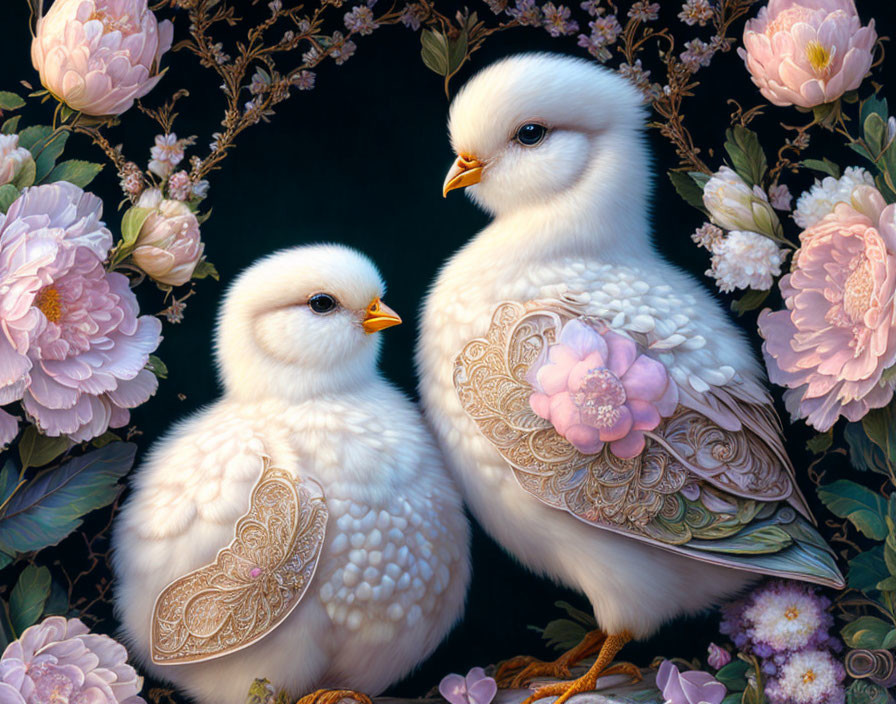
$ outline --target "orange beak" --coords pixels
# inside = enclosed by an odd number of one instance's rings
[[[461,154],[459,155],[446,176],[443,186],[443,197],[446,197],[449,191],[459,188],[463,188],[480,182],[484,165],[483,163],[474,157]]]
[[[366,310],[365,316],[362,321],[362,326],[366,334],[370,334],[390,327],[401,324],[402,321],[398,314],[388,306],[381,302],[380,298],[375,298],[371,303]]]

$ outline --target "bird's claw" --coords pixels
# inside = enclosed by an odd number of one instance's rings
[[[535,689],[531,695],[520,704],[530,704],[547,697],[558,697],[552,704],[565,704],[569,699],[578,694],[593,691],[596,686],[598,679],[611,675],[624,674],[632,677],[632,684],[642,680],[642,674],[639,668],[633,664],[623,662],[613,664],[598,672],[589,671],[583,676],[571,681],[546,684]]]
[[[516,689],[525,687],[530,680],[539,677],[553,677],[566,680],[572,676],[571,670],[566,663],[559,661],[545,662],[530,656],[517,656],[499,664],[495,678],[500,688],[507,689]]]
[[[368,695],[354,690],[342,689],[319,689],[304,696],[297,701],[296,704],[338,704],[344,700],[348,699],[361,704],[373,704],[371,699]]]

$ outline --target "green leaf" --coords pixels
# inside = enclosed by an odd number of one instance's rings
[[[18,472],[11,459],[7,459],[4,465],[0,471],[0,505],[4,504],[9,497],[13,492],[18,483]]]
[[[890,650],[896,648],[896,628],[892,628],[887,634],[884,638],[882,642],[880,647],[885,650]]]
[[[29,425],[22,434],[19,445],[19,455],[23,468],[34,467],[42,467],[58,457],[68,449],[71,444],[67,437],[50,437],[40,434],[34,425]]]
[[[59,181],[67,181],[83,188],[90,184],[103,168],[104,165],[80,160],[67,160],[56,165],[43,182],[48,183]]]
[[[44,179],[53,169],[57,159],[61,156],[69,135],[69,131],[60,131],[51,134],[46,138],[35,144],[31,149],[36,165],[37,172],[35,179],[35,183],[41,183]]]
[[[896,459],[896,415],[893,405],[869,411],[862,420],[862,425],[869,439],[882,450],[891,463]]]
[[[844,642],[852,648],[880,649],[892,626],[881,619],[873,616],[862,616],[844,626],[841,632]]]
[[[760,291],[749,289],[742,297],[736,300],[731,303],[731,308],[738,316],[742,316],[747,312],[760,307],[770,294],[770,290]]]
[[[889,476],[888,461],[882,450],[868,438],[861,422],[849,423],[845,426],[844,435],[848,446],[850,463],[857,469],[864,471],[872,471]]]
[[[574,621],[567,619],[558,619],[550,621],[544,629],[540,631],[542,637],[546,642],[549,647],[559,650],[566,651],[574,647],[580,643],[588,631],[580,624]]]
[[[53,128],[46,125],[36,125],[23,129],[19,134],[19,146],[33,151],[34,146],[41,142],[46,140],[53,132]]]
[[[0,91],[0,110],[8,110],[10,111],[18,109],[26,105],[25,100],[15,93],[7,91]]]
[[[889,591],[896,592],[896,577],[891,575],[886,578],[877,584],[876,587],[879,591]]]
[[[739,692],[741,691],[729,694],[722,700],[721,704],[741,704],[743,697],[743,692]]]
[[[421,33],[421,57],[425,65],[431,70],[441,76],[447,76],[449,72],[449,48],[447,36],[441,31],[425,29]]]
[[[827,432],[817,434],[810,439],[806,444],[808,450],[814,454],[820,454],[825,452],[832,446],[833,440],[833,430],[829,429]]]
[[[202,279],[208,277],[210,277],[217,281],[219,280],[219,274],[214,265],[205,259],[202,259],[197,265],[192,275],[192,279]]]
[[[128,209],[123,216],[121,225],[122,239],[122,243],[125,248],[131,248],[134,244],[146,219],[155,212],[155,208],[134,207]]]
[[[767,160],[756,133],[742,126],[736,126],[726,131],[726,141],[724,146],[731,160],[735,171],[751,186],[761,185],[767,169]]]
[[[749,663],[739,659],[737,659],[723,666],[715,675],[716,679],[726,686],[729,691],[743,691],[747,685],[746,673],[751,669]]]
[[[106,432],[92,440],[91,445],[97,448],[103,447],[112,442],[117,442],[122,440],[114,431],[106,431]]]
[[[801,166],[826,174],[838,179],[840,178],[841,173],[839,165],[827,158],[819,159],[807,159],[800,162]]]
[[[19,190],[13,184],[6,184],[0,187],[0,211],[6,213],[13,202],[17,199],[20,194]]]
[[[26,552],[57,544],[80,525],[82,516],[89,512],[107,505],[113,501],[119,492],[118,480],[129,471],[133,463],[136,449],[133,444],[121,442],[111,444],[67,461],[57,469],[46,470],[33,479],[11,499],[0,522],[0,543],[19,552]]]
[[[859,121],[863,125],[871,114],[878,114],[885,122],[888,118],[888,106],[886,98],[881,99],[875,93],[861,103]]]
[[[669,171],[668,176],[676,191],[687,203],[704,212],[706,211],[703,201],[703,189],[689,174],[679,171]]]
[[[16,636],[20,636],[25,629],[37,622],[43,612],[45,605],[50,593],[51,581],[49,570],[45,567],[37,567],[33,565],[28,565],[21,574],[10,596],[9,606],[10,610],[10,618]]]
[[[68,594],[64,587],[56,580],[52,580],[49,596],[44,608],[44,617],[56,615],[61,616],[67,615],[69,610]]]
[[[150,354],[146,368],[149,370],[159,378],[163,379],[167,379],[168,375],[168,369],[164,362],[157,356]]]
[[[878,545],[873,548],[859,554],[850,561],[847,576],[848,587],[864,592],[868,592],[878,588],[879,583],[885,580],[889,575],[884,560],[884,545]]]
[[[14,134],[21,118],[21,114],[8,119],[4,121],[0,127],[0,133],[7,135]]]
[[[555,602],[555,606],[565,611],[570,618],[589,627],[589,629],[593,629],[597,628],[597,624],[595,618],[590,614],[577,608],[565,601],[562,600]]]
[[[886,502],[882,496],[850,480],[839,480],[818,488],[818,496],[828,509],[837,516],[848,519],[865,536],[875,540],[884,540],[888,533],[885,521],[886,511]]]
[[[863,124],[864,140],[870,149],[872,154],[876,155],[881,153],[886,144],[887,126],[886,119],[875,113],[871,113],[865,120]]]
[[[459,33],[458,37],[454,40],[449,42],[449,74],[454,74],[463,64],[467,56],[467,44],[468,42],[467,31],[464,27]]]
[[[875,683],[865,679],[853,681],[846,691],[846,704],[890,704],[892,700],[889,695],[887,689]]]

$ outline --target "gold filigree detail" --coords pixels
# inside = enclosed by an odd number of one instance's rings
[[[228,654],[257,642],[278,626],[300,602],[312,580],[324,540],[328,510],[320,489],[316,484],[295,478],[287,471],[269,466],[265,461],[265,468],[251,495],[249,510],[236,524],[234,541],[218,552],[215,561],[172,582],[161,593],[155,603],[151,631],[151,655],[154,662],[161,665],[200,662]]]
[[[681,545],[696,537],[714,538],[734,534],[755,517],[763,502],[787,498],[793,486],[774,450],[746,427],[739,431],[727,431],[697,411],[681,406],[652,433],[647,433],[645,452],[633,459],[619,459],[606,447],[595,455],[583,455],[532,410],[528,402],[533,389],[525,377],[549,344],[555,342],[564,323],[576,317],[596,327],[606,326],[605,322],[581,315],[562,302],[541,301],[524,304],[509,301],[498,305],[486,336],[468,343],[456,359],[454,383],[462,405],[483,433],[509,463],[521,487],[546,504],[567,511],[586,522],[666,546]],[[693,492],[709,493],[714,506],[727,505],[731,508],[726,512],[710,511],[699,501],[687,500],[681,493],[687,484]],[[645,339],[634,336],[643,351]]]

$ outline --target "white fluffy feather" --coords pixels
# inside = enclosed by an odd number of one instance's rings
[[[179,424],[156,444],[138,472],[114,531],[115,604],[130,650],[154,676],[174,682],[204,704],[242,704],[253,678],[266,677],[296,697],[318,687],[352,688],[375,695],[413,668],[434,649],[461,614],[469,574],[468,529],[459,494],[449,479],[436,445],[413,404],[379,376],[376,367],[379,334],[366,335],[359,325],[366,306],[383,291],[380,276],[366,258],[344,247],[301,247],[275,254],[248,269],[230,289],[219,320],[217,350],[225,397]],[[149,661],[149,629],[154,600],[167,583],[209,562],[232,540],[237,519],[247,510],[250,492],[261,472],[263,456],[275,465],[317,480],[324,489],[330,516],[317,572],[307,594],[283,624],[257,644],[217,660],[190,665],[156,666]],[[312,313],[304,301],[314,292],[330,292],[343,304],[340,310],[324,317]]]

